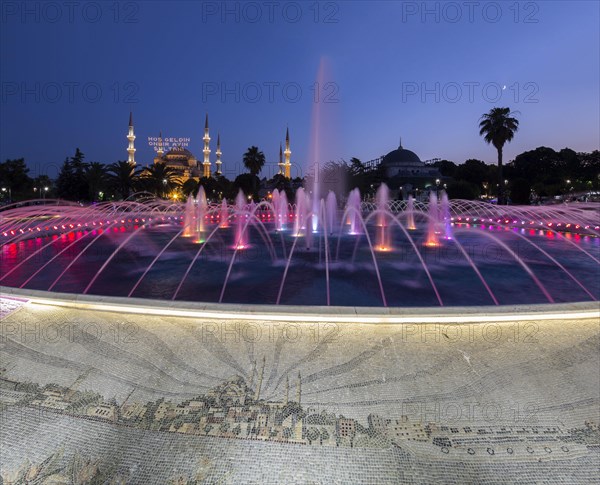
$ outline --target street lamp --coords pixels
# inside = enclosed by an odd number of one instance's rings
[[[5,193],[8,192],[9,203],[10,202],[12,202],[12,196],[11,187],[8,187],[8,190],[6,187],[2,187],[1,191]]]
[[[439,178],[435,180],[436,186],[436,195],[439,196],[439,192],[440,182],[441,182]]]
[[[47,191],[48,193],[49,187],[45,186],[44,188],[43,197],[44,201],[46,197],[46,195]]]

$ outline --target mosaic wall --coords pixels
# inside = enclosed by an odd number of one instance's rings
[[[137,483],[141,484],[250,483],[582,483],[598,483],[600,458],[599,405],[600,338],[597,320],[431,325],[360,325],[354,324],[223,321],[99,312],[40,305],[3,297],[1,301],[0,381],[1,433],[0,483]]]

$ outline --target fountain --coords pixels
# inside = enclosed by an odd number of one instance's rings
[[[444,231],[443,231],[445,239],[452,239],[452,233],[451,218],[449,201],[447,193],[443,190],[441,200],[441,209],[440,207],[442,221],[444,226]]]
[[[347,222],[350,226],[350,234],[357,235],[362,233],[361,220],[361,200],[360,193],[358,189],[354,189],[349,193],[346,206]]]
[[[389,192],[386,184],[381,184],[376,193],[377,215],[377,243],[376,250],[381,251],[391,251],[391,229],[388,222],[389,214],[388,208],[389,198]]]
[[[245,198],[244,193],[240,190],[235,200],[236,216],[234,248],[239,249],[245,249],[247,245],[247,234],[246,227],[248,224],[248,213],[245,209]]]
[[[429,247],[435,247],[439,246],[439,226],[440,222],[438,202],[437,196],[435,192],[431,192],[430,196],[429,203],[428,213],[429,217],[427,225],[427,237],[425,245]]]
[[[156,200],[112,202],[85,207],[60,204],[12,206],[0,212],[0,239],[2,243],[2,270],[0,284],[19,288],[102,295],[211,302],[310,305],[369,306],[509,305],[557,302],[598,301],[600,288],[597,275],[600,264],[600,229],[597,206],[586,204],[540,207],[498,207],[484,202],[453,200],[432,193],[428,203],[390,200],[387,187],[381,185],[374,202],[362,201],[357,189],[350,191],[344,211],[340,211],[332,191],[316,204],[304,189],[297,190],[294,204],[288,204],[285,192],[274,191],[272,200],[250,205],[241,191],[231,206],[227,201],[209,202],[201,188],[195,201],[191,196],[184,204]],[[287,222],[293,223],[293,231],[285,231]],[[316,218],[317,231],[311,230]]]
[[[225,228],[229,227],[229,211],[227,202],[226,198],[224,198],[221,203],[221,209],[219,219],[219,225],[221,228]]]
[[[407,216],[407,229],[411,230],[415,230],[416,228],[414,216],[414,199],[412,195],[410,195],[408,199],[407,210],[406,208]]]

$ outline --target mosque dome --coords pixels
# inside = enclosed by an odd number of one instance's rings
[[[188,160],[192,158],[195,158],[192,153],[188,150],[182,147],[175,147],[168,151],[164,156],[167,160],[182,160],[180,159]]]
[[[423,163],[420,159],[417,154],[409,150],[403,148],[401,143],[398,148],[390,152],[384,156],[382,162],[385,166],[396,165],[422,165]]]

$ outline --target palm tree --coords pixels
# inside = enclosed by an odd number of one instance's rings
[[[110,184],[113,189],[120,194],[121,198],[125,199],[130,196],[137,183],[138,177],[138,173],[133,165],[126,161],[118,161],[109,166],[108,175]]]
[[[519,121],[510,115],[518,114],[515,112],[511,112],[509,108],[499,108],[495,107],[481,117],[479,125],[480,129],[480,134],[488,144],[491,143],[497,149],[498,155],[498,175],[499,179],[498,186],[498,206],[504,202],[503,197],[504,181],[502,171],[502,159],[503,147],[506,142],[510,142],[513,138],[515,133],[518,129]]]
[[[88,186],[89,197],[92,202],[96,200],[99,196],[101,191],[102,191],[107,180],[107,168],[104,164],[97,162],[91,162],[84,168],[83,177]]]
[[[253,175],[258,175],[262,169],[265,163],[265,157],[263,152],[259,150],[257,146],[251,146],[243,156],[243,164],[249,171]]]
[[[174,169],[165,165],[165,163],[159,163],[155,163],[148,167],[144,168],[141,174],[141,181],[146,187],[146,189],[160,197],[167,197],[169,192],[180,185],[178,180],[179,176],[178,172]]]

